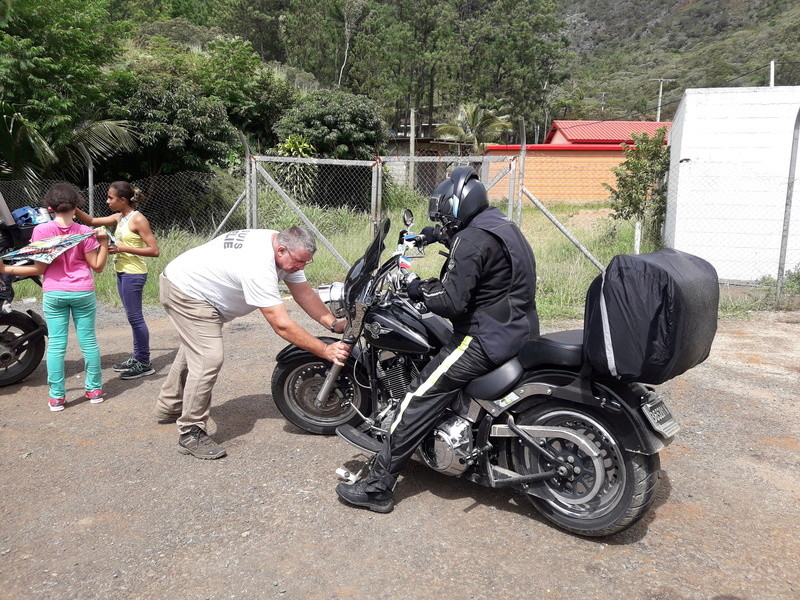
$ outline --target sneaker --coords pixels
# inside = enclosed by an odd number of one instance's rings
[[[216,443],[208,436],[204,430],[197,425],[193,425],[189,433],[181,435],[179,439],[179,446],[178,451],[182,454],[189,454],[201,459],[217,459],[226,456],[226,452],[224,448]]]
[[[64,410],[65,406],[65,398],[49,398],[49,407],[50,411],[60,411]]]
[[[104,401],[103,392],[100,388],[95,390],[85,392],[85,397],[90,403],[95,404],[101,403]]]
[[[336,486],[335,490],[341,500],[347,503],[355,506],[367,508],[372,511],[380,513],[388,513],[392,511],[394,506],[392,491],[372,492],[366,490],[367,484],[366,480],[362,480],[353,484],[341,483]]]
[[[143,376],[150,375],[155,373],[155,369],[153,368],[151,363],[143,363],[133,358],[133,362],[130,368],[122,372],[119,377],[123,380],[135,379]]]
[[[121,372],[129,370],[137,360],[132,356],[124,361],[113,365],[113,370],[117,372]]]

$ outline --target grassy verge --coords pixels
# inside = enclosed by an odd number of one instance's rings
[[[586,291],[599,272],[592,262],[535,207],[529,204],[522,210],[522,229],[534,250],[537,263],[537,303],[542,320],[582,318]],[[606,265],[614,255],[632,253],[634,230],[633,223],[611,220],[609,207],[600,206],[576,206],[563,204],[547,207],[554,215],[587,249],[601,264]],[[372,224],[369,216],[346,208],[322,208],[304,207],[305,214],[327,238],[339,254],[351,265],[359,258],[372,238]],[[158,236],[162,255],[156,259],[147,259],[150,275],[144,291],[144,303],[158,305],[158,276],[170,260],[187,250],[207,241],[206,237],[179,230],[173,230]],[[774,309],[774,288],[749,288],[722,286],[720,293],[720,316],[743,315],[751,311]],[[325,246],[320,242],[314,263],[305,270],[310,283],[315,286],[344,279],[347,270]],[[299,218],[278,199],[268,198],[263,204],[258,217],[261,225],[279,230],[300,223]],[[113,266],[110,261],[105,271],[95,278],[98,300],[110,306],[120,306]],[[438,276],[444,258],[437,252],[444,247],[433,245],[426,257],[414,261],[412,269],[423,278]],[[416,219],[413,229],[418,231],[428,224],[426,200],[410,196],[403,199],[404,205],[412,209]],[[385,259],[393,248],[402,225],[400,218],[401,206],[390,205],[387,211],[393,225],[387,237]],[[41,298],[41,290],[33,282],[25,281],[16,285],[17,300],[29,297]],[[799,306],[797,296],[791,296],[784,301],[784,306],[790,308]]]

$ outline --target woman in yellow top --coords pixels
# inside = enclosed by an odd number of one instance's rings
[[[109,216],[93,218],[82,210],[76,210],[76,218],[87,225],[100,226],[116,224],[115,238],[117,244],[110,247],[109,253],[114,255],[114,262],[117,275],[117,288],[133,333],[133,355],[128,359],[113,366],[114,370],[120,373],[120,379],[133,379],[154,373],[150,358],[149,331],[143,316],[142,307],[143,288],[147,279],[147,267],[143,257],[158,257],[160,252],[155,236],[146,217],[135,208],[145,199],[143,193],[126,181],[117,181],[110,185],[107,197],[107,205],[115,213]]]

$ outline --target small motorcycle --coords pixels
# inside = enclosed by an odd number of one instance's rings
[[[14,297],[13,283],[27,278],[10,275],[0,275],[0,387],[12,385],[20,382],[31,374],[41,362],[44,355],[46,346],[47,326],[39,314],[29,309],[25,313],[11,309],[11,303]],[[12,250],[20,248],[29,242],[33,226],[21,227],[14,223],[3,198],[0,194],[0,257]],[[32,280],[41,285],[40,277],[33,277]]]
[[[434,470],[493,488],[511,488],[528,498],[542,515],[567,531],[584,536],[606,536],[626,529],[643,516],[652,502],[660,471],[659,455],[680,428],[663,399],[652,388],[613,377],[599,377],[586,368],[582,329],[542,335],[525,345],[518,356],[470,383],[417,449],[417,457]],[[343,340],[352,344],[353,350],[344,367],[332,366],[318,357],[290,344],[279,353],[272,379],[272,396],[282,414],[292,423],[311,433],[336,434],[371,457],[356,475],[342,468],[336,472],[344,479],[356,482],[370,467],[415,376],[450,337],[452,329],[449,322],[408,299],[403,283],[411,259],[424,256],[425,238],[402,230],[396,252],[383,264],[379,264],[389,226],[387,218],[363,256],[351,268],[344,282],[321,290],[333,313],[348,320]],[[407,229],[412,225],[413,215],[407,209],[402,216]]]
[[[32,373],[41,362],[45,352],[46,345],[47,327],[41,316],[34,311],[29,309],[24,313],[16,310],[2,309],[0,313],[0,387],[12,385],[20,382]]]

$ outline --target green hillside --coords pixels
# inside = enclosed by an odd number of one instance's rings
[[[662,120],[671,119],[684,89],[700,87],[769,85],[769,61],[776,61],[775,85],[800,85],[800,2],[785,0],[688,0],[667,2],[660,0],[573,0],[562,3],[561,15],[567,24],[573,57],[567,69],[572,77],[551,94],[551,108],[554,118],[629,119],[655,119],[658,103],[659,79],[674,79],[663,83]]]

